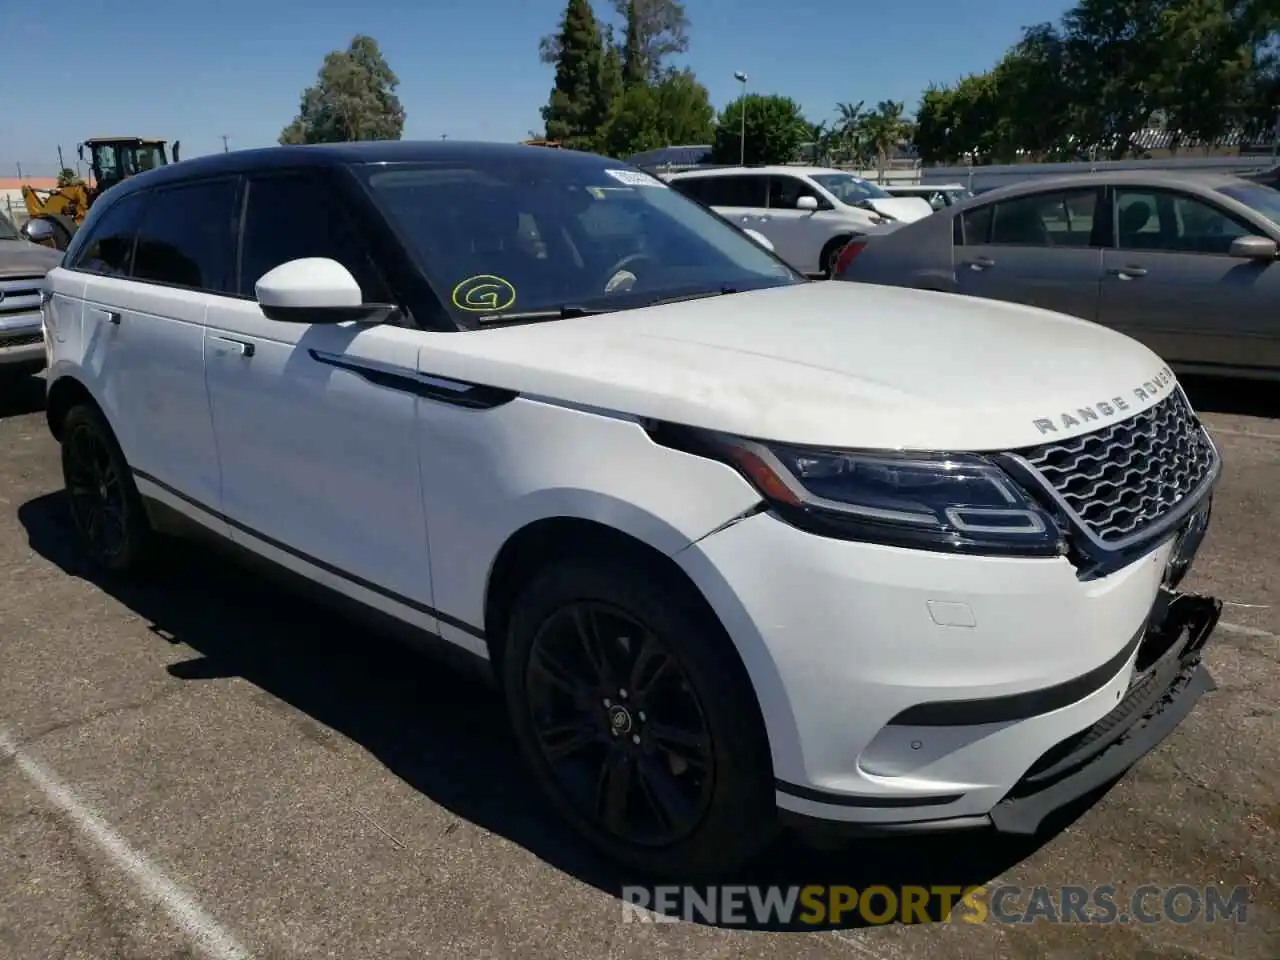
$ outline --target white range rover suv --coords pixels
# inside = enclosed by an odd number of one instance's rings
[[[1166,736],[1212,683],[1200,660],[1221,603],[1176,590],[1204,534],[1220,458],[1171,372],[1143,345],[1095,324],[1021,306],[877,286],[810,282],[739,231],[652,177],[599,156],[533,147],[445,142],[273,148],[199,158],[130,179],[101,198],[47,282],[48,424],[60,443],[71,517],[90,556],[112,572],[143,570],[163,534],[195,530],[324,588],[329,596],[469,657],[500,685],[523,756],[551,803],[595,846],[634,869],[682,877],[726,871],[753,855],[783,825],[857,834],[978,828],[1032,833],[1049,812],[1115,778]]]

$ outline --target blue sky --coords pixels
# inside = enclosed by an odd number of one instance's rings
[[[53,175],[58,143],[70,162],[76,142],[93,135],[136,134],[182,140],[184,157],[222,150],[224,132],[233,149],[271,145],[296,112],[301,90],[312,83],[324,54],[363,32],[375,37],[402,82],[398,92],[407,110],[405,138],[516,140],[541,127],[538,109],[545,102],[554,77],[537,58],[537,38],[555,29],[564,0],[262,0],[125,0],[78,0],[70,6],[6,1],[5,104],[0,114],[0,175]],[[810,0],[687,0],[691,44],[683,61],[694,69],[718,108],[739,93],[734,70],[748,72],[750,90],[785,94],[799,100],[811,120],[830,118],[836,101],[903,99],[911,113],[929,81],[947,81],[990,67],[1027,24],[1058,17],[1068,5],[1060,0],[915,0],[908,2],[848,3]],[[607,0],[593,0],[598,16],[612,14]]]

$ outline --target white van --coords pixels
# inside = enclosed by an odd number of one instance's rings
[[[854,237],[872,227],[891,222],[912,222],[934,212],[923,198],[895,198],[876,185],[847,172],[829,168],[790,166],[764,166],[760,167],[730,167],[678,173],[665,178],[672,187],[715,210],[743,228],[748,228],[765,236],[783,259],[810,276],[830,277],[840,250]]]

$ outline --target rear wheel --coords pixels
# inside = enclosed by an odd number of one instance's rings
[[[750,859],[772,838],[776,824],[770,760],[745,674],[710,624],[659,579],[618,564],[568,560],[535,577],[515,603],[503,663],[503,682],[520,749],[552,803],[592,844],[613,859],[645,873],[690,876],[725,872]]]
[[[134,572],[145,564],[151,543],[151,533],[145,511],[128,466],[112,431],[99,411],[88,405],[77,405],[69,411],[63,421],[61,449],[63,475],[73,525],[88,556],[95,565],[112,572]]]

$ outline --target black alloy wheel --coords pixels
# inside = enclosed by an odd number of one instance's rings
[[[665,846],[683,841],[698,828],[709,808],[716,774],[711,736],[704,710],[680,664],[653,633],[626,611],[605,603],[585,600],[567,604],[547,618],[533,638],[524,676],[532,726],[543,756],[559,786],[580,815],[622,842],[644,846]]]
[[[72,518],[79,533],[95,557],[108,564],[122,554],[127,542],[126,512],[127,506],[122,479],[104,438],[90,424],[77,424],[65,438],[63,457],[66,487],[70,502]]]
[[[113,572],[131,572],[140,569],[149,555],[150,527],[129,467],[107,422],[97,410],[81,404],[68,411],[62,426],[61,460],[72,523],[94,563]]]

